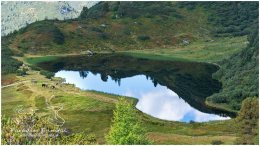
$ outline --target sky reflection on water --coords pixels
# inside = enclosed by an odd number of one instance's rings
[[[192,107],[175,93],[166,87],[158,84],[155,88],[153,82],[149,79],[147,79],[145,75],[139,75],[127,78],[124,78],[117,82],[111,79],[110,75],[105,83],[103,80],[102,82],[100,74],[94,75],[93,73],[89,72],[86,78],[83,79],[80,75],[78,71],[63,71],[56,72],[55,76],[65,78],[67,83],[71,83],[82,89],[87,90],[93,90],[133,97],[138,98],[139,100],[136,106],[139,110],[152,116],[157,118],[166,120],[187,122],[191,121],[202,122],[214,120],[222,120],[231,119],[228,117],[222,117],[217,115],[204,113],[199,111]]]

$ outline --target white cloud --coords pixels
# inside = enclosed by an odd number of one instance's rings
[[[176,121],[188,121],[192,120],[194,121],[201,122],[213,120],[221,120],[230,119],[227,117],[221,117],[217,115],[204,113],[197,110],[192,107],[181,98],[174,92],[167,88],[159,85],[155,88],[150,80],[146,80],[145,76],[137,76],[129,78],[122,80],[125,84],[121,84],[119,87],[117,83],[115,83],[110,77],[107,82],[103,82],[100,77],[100,75],[96,75],[89,73],[87,78],[84,79],[80,77],[78,72],[72,71],[60,71],[55,74],[55,76],[61,77],[65,78],[67,83],[74,83],[78,87],[82,89],[89,89],[122,95],[138,98],[139,100],[136,106],[141,111],[157,118],[162,119]]]
[[[171,120],[179,121],[184,117],[186,113],[190,112],[192,109],[185,101],[179,98],[177,94],[170,90],[163,87],[162,89],[150,92],[142,95],[137,104],[137,108],[145,113],[152,115],[152,116],[160,118],[160,119]]]
[[[222,117],[217,115],[211,114],[201,113],[203,112],[198,111],[194,111],[195,118],[194,121],[198,121],[203,122],[215,120],[226,120],[231,118],[228,117]]]
[[[182,99],[175,93],[167,88],[164,87],[159,90],[148,92],[144,94],[140,97],[136,107],[140,110],[150,115],[161,119],[177,121],[188,121],[192,120],[194,121],[201,122],[213,120],[222,120],[229,119],[229,117],[221,117],[217,115],[211,114],[203,113],[197,110],[192,107]]]

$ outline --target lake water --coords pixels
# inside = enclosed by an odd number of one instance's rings
[[[196,63],[147,60],[149,59],[139,59],[128,56],[116,55],[96,55],[94,56],[76,56],[68,58],[61,58],[54,61],[40,63],[39,66],[50,71],[56,72],[54,76],[65,78],[66,82],[69,83],[75,84],[75,86],[85,90],[94,90],[99,91],[137,98],[138,100],[136,108],[147,114],[160,119],[175,121],[189,122],[191,121],[202,122],[214,120],[224,120],[229,119],[229,113],[211,108],[205,105],[205,98],[220,90],[222,85],[217,81],[211,78],[213,72],[217,71],[217,67],[208,64]]]

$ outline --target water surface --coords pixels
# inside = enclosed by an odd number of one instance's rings
[[[135,58],[128,56],[105,54],[107,55],[81,56],[62,58],[53,61],[40,63],[39,66],[50,71],[56,72],[55,76],[65,78],[67,83],[71,83],[82,89],[99,91],[137,98],[138,100],[136,107],[143,112],[157,118],[166,120],[187,122],[191,121],[202,122],[214,120],[222,120],[229,119],[230,113],[208,107],[205,103],[205,98],[220,90],[222,85],[216,80],[212,79],[212,75],[217,69],[217,67],[212,65],[201,63],[181,62],[163,61],[159,61]]]

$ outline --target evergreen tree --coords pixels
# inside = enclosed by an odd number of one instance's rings
[[[134,109],[133,108],[132,104],[131,104],[124,99],[120,99],[116,105],[116,109],[114,111],[114,116],[113,123],[109,132],[107,136],[106,137],[106,142],[109,144],[148,144],[150,143],[145,136],[145,132],[140,123],[138,122],[136,110]]]

